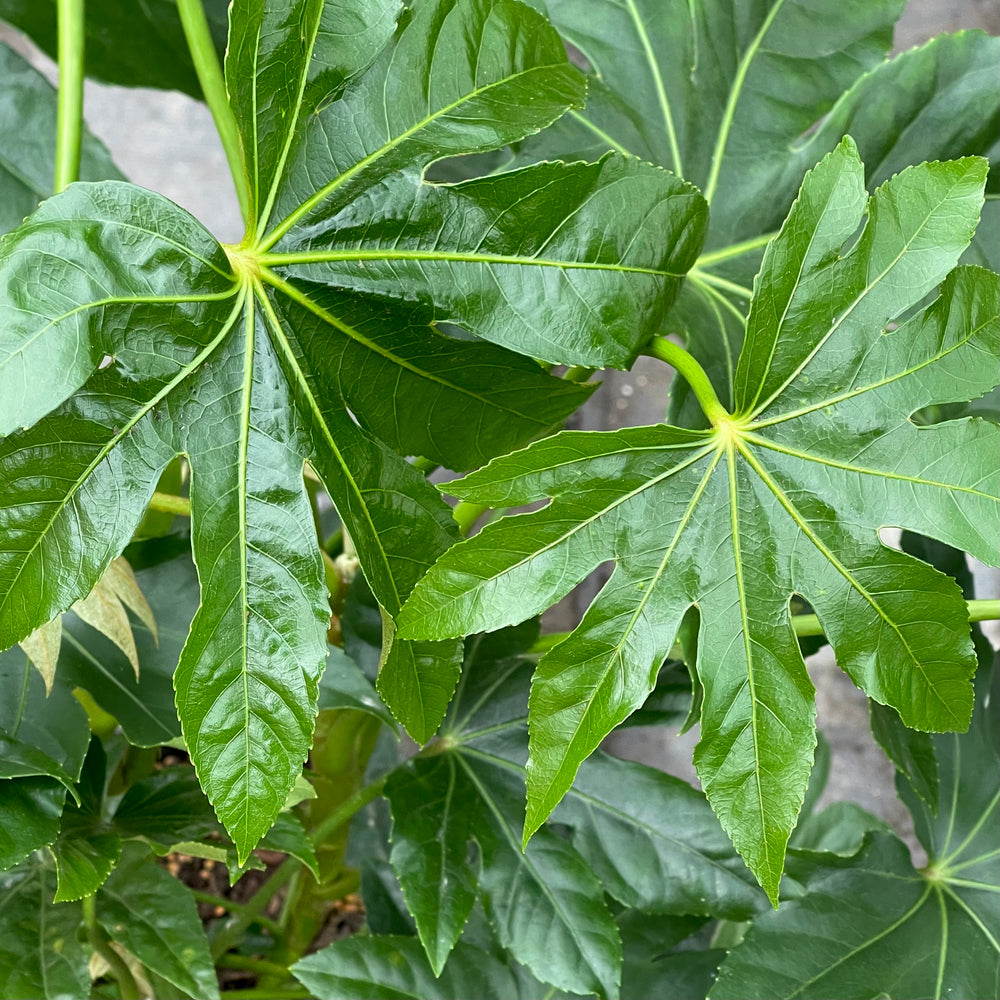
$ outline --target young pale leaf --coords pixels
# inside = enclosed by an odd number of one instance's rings
[[[0,95],[0,134],[3,138],[0,165],[0,235],[15,227],[53,193],[57,104],[57,91],[47,79],[21,56],[0,41],[0,80],[4,81]],[[84,127],[81,142],[80,179],[97,180],[121,177],[104,145]],[[5,1],[0,0],[0,17],[4,17]]]
[[[113,84],[180,90],[195,97],[201,97],[201,90],[185,39],[176,0],[167,0],[123,6],[118,0],[87,0],[84,44],[87,75]],[[58,55],[57,0],[0,0],[0,17],[26,33],[54,60]],[[220,56],[225,52],[228,0],[202,0],[212,35]]]
[[[581,761],[646,698],[688,608],[699,606],[698,676],[705,692],[696,764],[709,799],[741,854],[775,901],[787,839],[802,801],[815,743],[813,693],[789,619],[789,598],[798,593],[813,606],[843,668],[872,698],[895,708],[906,725],[925,730],[965,729],[971,709],[972,651],[964,601],[953,582],[927,565],[879,544],[878,528],[902,524],[996,563],[998,428],[974,419],[918,428],[907,418],[922,405],[977,396],[997,384],[998,292],[996,275],[962,267],[947,278],[936,301],[895,330],[892,322],[944,279],[968,243],[979,212],[986,163],[968,160],[906,169],[866,200],[862,166],[849,139],[811,171],[787,221],[766,252],[748,317],[748,336],[735,375],[736,414],[715,413],[713,430],[693,431],[661,425],[607,433],[563,433],[499,460],[446,489],[459,497],[500,507],[552,497],[552,504],[535,514],[498,521],[444,555],[416,589],[399,619],[403,636],[442,637],[519,621],[553,604],[601,562],[616,560],[615,572],[572,636],[540,659],[530,699],[527,839],[565,794]]]
[[[590,62],[587,108],[570,112],[555,127],[522,146],[517,163],[543,158],[598,157],[610,148],[666,167],[702,188],[712,208],[706,248],[663,331],[681,333],[712,378],[720,397],[728,406],[734,365],[744,335],[743,316],[760,250],[779,226],[806,171],[850,133],[867,165],[866,183],[871,189],[912,163],[991,152],[1000,122],[1000,95],[995,84],[1000,64],[1000,41],[976,30],[944,36],[885,61],[904,0],[769,0],[749,6],[736,0],[694,6],[679,0],[530,0]],[[698,409],[682,386],[671,401],[675,414],[697,426]]]
[[[423,181],[423,169],[440,156],[489,150],[543,128],[583,97],[583,80],[540,15],[511,0],[429,0],[404,13],[391,37],[384,3],[238,0],[232,7],[227,70],[253,212],[244,242],[224,249],[187,214],[161,197],[122,183],[78,184],[49,201],[0,245],[0,436],[0,495],[0,647],[17,641],[88,592],[138,524],[163,469],[181,452],[190,461],[192,539],[202,598],[173,679],[183,734],[209,797],[244,859],[282,807],[309,748],[329,614],[322,567],[302,475],[307,460],[320,476],[346,526],[385,621],[379,693],[416,740],[427,741],[440,723],[457,679],[459,643],[399,641],[392,621],[417,578],[458,534],[447,508],[418,472],[364,429],[370,427],[404,448],[434,443],[436,455],[459,468],[536,436],[578,404],[583,395],[492,345],[455,344],[440,336],[417,347],[410,331],[391,331],[396,316],[421,326],[447,319],[523,352],[535,350],[524,330],[544,331],[551,360],[626,363],[649,334],[652,315],[665,308],[700,246],[706,211],[699,193],[661,170],[616,158],[596,164],[547,164],[469,185],[439,186]],[[452,422],[469,399],[484,440],[458,435],[447,449]],[[362,379],[365,354],[387,390],[367,392],[368,406],[342,384]],[[352,355],[341,380],[329,377],[329,343],[346,352]],[[515,404],[487,384],[508,378],[521,395]]]
[[[997,803],[1000,796],[1000,772],[998,768],[995,671],[986,666],[991,650],[986,654],[977,679],[978,699],[972,726],[966,735],[949,734],[933,737],[941,768],[941,809],[936,818],[901,777],[896,780],[915,817],[918,833],[930,859],[926,869],[914,870],[906,846],[889,833],[871,833],[856,857],[816,856],[805,868],[805,894],[756,919],[743,941],[730,952],[709,995],[714,1000],[730,1000],[883,995],[921,1000],[940,1000],[944,997],[991,997],[997,993],[997,928],[1000,917],[1000,854],[996,842]]]
[[[13,1000],[59,1000],[63,998],[88,996],[90,986],[87,959],[80,937],[82,914],[79,903],[54,904],[52,898],[55,879],[51,871],[40,865],[28,865],[0,876],[0,994]]]
[[[213,1000],[220,994],[203,927],[193,898],[187,888],[159,865],[150,861],[148,849],[133,845],[124,852],[121,863],[101,887],[95,901],[96,918],[113,940],[121,944],[148,969],[191,996]]]

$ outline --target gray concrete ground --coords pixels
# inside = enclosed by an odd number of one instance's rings
[[[88,82],[86,93],[86,116],[93,130],[107,143],[122,171],[134,181],[164,194],[193,213],[222,241],[236,241],[242,235],[238,207],[228,176],[225,159],[206,107],[182,94],[131,90]],[[910,834],[909,817],[894,796],[891,768],[868,734],[866,699],[840,671],[828,649],[810,658],[809,669],[817,689],[819,723],[833,747],[832,773],[823,803],[850,798]],[[606,429],[661,421],[669,388],[667,368],[658,362],[642,358],[630,373],[606,372],[602,386],[578,418],[577,427]],[[897,29],[896,49],[906,49],[941,31],[979,26],[1000,34],[1000,6],[993,0],[912,0]],[[697,732],[681,737],[663,728],[638,728],[623,731],[606,741],[609,749],[618,755],[643,761],[692,780],[694,776],[690,761]],[[600,584],[593,580],[581,587],[549,616],[549,626],[556,629],[572,628]],[[51,74],[51,63],[16,33],[0,26],[0,38],[28,53]],[[991,593],[997,593],[997,578],[984,578]]]

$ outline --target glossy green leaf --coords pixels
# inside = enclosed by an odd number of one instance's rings
[[[440,978],[433,972],[418,940],[406,937],[383,936],[370,938],[354,937],[330,946],[296,963],[292,970],[296,978],[316,996],[339,996],[346,1000],[467,1000],[472,997],[488,1000],[520,1000],[517,983],[510,970],[492,956],[469,945],[459,945]]]
[[[200,841],[217,833],[218,825],[210,804],[201,789],[192,768],[185,766],[177,766],[162,769],[132,785],[119,803],[114,816],[115,827],[125,837],[144,839],[158,853],[166,854],[173,844],[183,841]]]
[[[616,929],[603,902],[600,883],[577,851],[565,840],[545,828],[522,854],[518,838],[523,819],[524,716],[528,674],[527,663],[510,657],[524,650],[538,630],[534,622],[522,628],[472,639],[460,685],[442,732],[441,752],[412,761],[387,784],[393,815],[391,860],[433,969],[441,968],[466,922],[478,892],[500,944],[541,980],[572,992],[616,996],[622,950]]]
[[[56,841],[68,786],[79,778],[90,736],[86,713],[69,691],[58,683],[46,698],[44,682],[22,651],[16,647],[0,655],[0,729],[11,743],[4,747],[4,761],[0,769],[6,780],[0,781],[0,871],[11,868],[34,850]]]
[[[626,905],[639,902],[653,911],[680,913],[697,912],[744,920],[767,904],[721,829],[703,795],[683,783],[644,766],[599,756],[586,763],[555,817],[573,849],[547,829],[540,832],[544,852],[533,838],[524,857],[497,847],[497,826],[514,839],[523,813],[517,799],[524,780],[526,702],[530,662],[516,658],[533,641],[535,625],[529,621],[522,626],[471,639],[460,686],[434,755],[413,761],[392,776],[385,790],[393,810],[392,861],[432,966],[437,969],[464,928],[478,893],[502,943],[539,978],[575,992],[600,991],[601,986],[583,978],[580,970],[602,952],[595,944],[566,969],[559,934],[567,931],[584,946],[578,920],[588,920],[601,928],[607,917],[582,911],[575,892],[591,892],[595,874],[604,890]],[[547,910],[525,890],[533,884],[545,890],[562,911],[562,923],[542,923]]]
[[[653,914],[640,910],[626,910],[617,918],[625,946],[622,991],[624,997],[654,997],[658,1000],[704,1000],[725,952],[716,948],[697,949],[676,947],[705,923],[704,919]]]
[[[475,793],[462,778],[461,768],[450,754],[424,767],[415,767],[392,779],[386,792],[393,808],[392,863],[435,975],[439,975],[460,935],[474,903],[480,878],[479,851],[471,846],[474,834]]]
[[[11,779],[0,782],[0,871],[6,871],[26,858],[31,852],[54,842],[58,835],[61,815],[66,796],[66,788],[54,779],[42,777]]]
[[[82,915],[79,903],[53,904],[52,898],[55,881],[53,873],[41,865],[31,865],[0,875],[0,994],[11,1000],[57,1000],[87,996],[90,986],[87,957],[79,937]]]
[[[403,454],[420,455],[455,469],[468,469],[550,430],[586,400],[593,388],[551,378],[534,361],[490,344],[447,337],[434,330],[435,308],[418,304],[401,304],[384,297],[359,301],[349,293],[301,281],[295,287],[311,305],[283,309],[296,330],[298,342],[326,392],[345,403],[366,429]]]
[[[54,778],[64,785],[68,790],[72,792],[74,779],[59,763],[43,751],[32,745],[9,735],[0,730],[0,778],[11,778],[46,775]]]
[[[611,155],[596,163],[548,163],[450,186],[415,183],[419,178],[409,173],[383,181],[370,193],[357,193],[349,208],[339,205],[336,229],[306,220],[299,224],[309,239],[283,239],[275,263],[286,262],[292,276],[381,297],[403,286],[436,305],[436,319],[457,324],[488,340],[546,361],[602,367],[627,367],[658,324],[699,252],[705,220],[705,202],[694,187],[636,160]]]
[[[148,969],[191,996],[213,1000],[219,995],[215,971],[202,924],[192,896],[185,886],[149,858],[148,850],[134,845],[123,854],[121,862],[98,892],[95,902],[96,918],[114,941],[120,943]]]
[[[54,902],[74,901],[93,894],[107,878],[117,863],[121,853],[121,839],[106,823],[104,794],[107,777],[107,757],[100,740],[93,736],[78,786],[79,803],[68,803],[62,814],[58,839],[48,849],[55,863],[57,882]]]
[[[180,90],[199,98],[201,91],[186,43],[175,0],[160,0],[124,6],[117,0],[87,0],[84,39],[87,75],[115,84]],[[57,0],[0,0],[0,16],[26,33],[52,58],[57,58]],[[225,50],[228,0],[203,0],[211,31],[220,57]]]
[[[1000,783],[996,713],[996,672],[986,665],[991,654],[986,653],[977,680],[977,706],[969,733],[933,736],[940,765],[941,808],[936,818],[901,776],[896,781],[914,816],[918,834],[929,855],[928,867],[915,871],[906,846],[889,833],[869,833],[861,852],[851,858],[816,856],[804,876],[805,894],[756,919],[745,938],[724,961],[711,999],[865,997],[882,994],[906,1000],[941,1000],[945,997],[984,997],[996,995],[1000,888],[1000,856],[995,835]]]
[[[446,320],[530,354],[535,345],[522,337],[526,318],[549,340],[551,359],[630,360],[700,247],[706,208],[698,192],[658,169],[614,158],[592,165],[551,164],[451,188],[422,181],[422,169],[443,155],[489,150],[538,130],[583,99],[583,84],[556,35],[537,14],[510,0],[432,0],[404,13],[393,31],[388,5],[291,0],[277,5],[246,1],[233,5],[227,71],[254,212],[246,239],[224,248],[183,211],[157,195],[121,183],[76,184],[44,205],[0,245],[0,435],[5,477],[0,508],[0,645],[13,643],[84,595],[136,530],[162,471],[182,452],[190,464],[191,533],[202,598],[174,675],[177,709],[187,747],[213,805],[244,859],[280,810],[309,750],[330,609],[302,471],[307,460],[322,480],[346,527],[384,619],[379,693],[417,741],[426,742],[439,725],[457,680],[459,643],[398,641],[392,621],[416,580],[458,534],[448,510],[416,470],[364,428],[369,427],[406,452],[418,445],[460,467],[541,434],[584,398],[522,358],[512,362],[500,348],[432,336],[428,325]],[[364,381],[364,351],[375,362],[368,376],[394,380],[385,400],[361,406],[353,383]],[[332,341],[351,358],[340,379],[328,375]],[[426,344],[390,326],[399,315],[427,331]],[[444,444],[459,413],[480,431]]]
[[[377,717],[392,729],[396,730],[396,723],[372,685],[362,671],[340,647],[330,646],[325,670],[320,683],[318,710],[341,708],[359,709]]]
[[[111,830],[123,838],[143,840],[160,856],[175,850],[194,854],[197,848],[228,850],[226,834],[200,786],[192,768],[185,766],[176,766],[162,769],[130,786],[116,807]],[[263,838],[260,847],[289,854],[299,859],[316,874],[317,866],[315,851],[297,816],[283,811]]]
[[[871,831],[893,833],[889,825],[853,802],[835,802],[819,812],[807,817],[797,825],[790,841],[790,847],[802,851],[837,854],[847,857],[854,856],[861,848],[866,835]]]
[[[605,891],[627,906],[666,913],[710,915],[730,920],[745,920],[767,905],[766,901],[726,836],[703,795],[681,780],[642,765],[597,754],[582,766],[572,787],[552,818],[572,828],[571,841],[599,877]]]
[[[932,304],[893,332],[890,324],[945,277],[964,249],[978,217],[985,166],[981,161],[930,164],[903,171],[866,200],[862,166],[849,139],[812,170],[787,221],[765,253],[748,319],[748,336],[735,373],[736,415],[715,412],[716,428],[702,432],[661,425],[606,433],[562,433],[493,463],[446,489],[463,499],[500,507],[553,498],[536,514],[497,521],[441,557],[399,616],[403,636],[443,637],[520,621],[557,601],[599,564],[615,559],[615,572],[574,633],[540,660],[531,690],[527,839],[566,793],[582,760],[647,697],[689,607],[699,607],[698,676],[704,691],[696,764],[709,800],[742,856],[775,901],[787,839],[803,799],[815,742],[813,693],[789,619],[789,599],[797,592],[813,606],[843,668],[869,696],[898,710],[905,725],[926,730],[963,729],[971,712],[973,658],[964,603],[956,584],[924,564],[880,545],[877,531],[884,524],[906,526],[996,562],[998,429],[974,419],[918,428],[907,419],[922,404],[971,398],[997,384],[998,292],[996,276],[976,268],[956,269]]]
[[[4,81],[0,94],[0,229],[0,235],[14,228],[53,192],[53,169],[55,150],[57,92],[50,82],[20,55],[0,41],[0,80]],[[103,144],[85,128],[81,143],[80,178],[86,180],[98,180],[120,176]],[[4,3],[0,0],[0,18],[4,11]]]
[[[806,171],[850,133],[867,165],[866,184],[872,189],[905,167],[925,161],[988,153],[1000,124],[1000,100],[995,83],[1000,65],[1000,41],[976,30],[943,36],[884,61],[904,0],[767,0],[749,7],[733,0],[695,6],[674,0],[531,0],[589,61],[587,104],[522,148],[517,163],[543,158],[595,158],[610,149],[661,165],[701,187],[712,207],[706,248],[661,332],[682,335],[710,374],[720,397],[728,406],[733,370],[744,334],[743,317],[760,250],[780,224]],[[673,394],[672,417],[687,426],[701,426],[698,409],[682,384]],[[981,242],[994,255],[996,239]]]

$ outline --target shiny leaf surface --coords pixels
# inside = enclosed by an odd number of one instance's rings
[[[79,903],[54,904],[52,900],[55,878],[52,872],[39,865],[23,867],[13,872],[0,875],[0,992],[13,1000],[56,1000],[87,995],[90,985],[86,954],[78,936],[82,916]]]
[[[879,544],[879,527],[900,524],[997,562],[997,428],[975,419],[918,428],[907,419],[921,404],[974,397],[997,383],[998,292],[996,275],[962,267],[947,278],[936,301],[895,330],[890,324],[946,276],[966,246],[978,216],[985,165],[981,160],[927,165],[903,171],[866,200],[862,166],[849,139],[812,170],[788,219],[765,253],[748,318],[748,337],[735,374],[736,414],[715,413],[712,431],[694,431],[662,425],[607,433],[562,433],[493,463],[446,489],[461,498],[500,507],[553,498],[540,513],[497,521],[441,558],[415,591],[399,620],[404,636],[443,637],[520,621],[557,601],[601,562],[616,560],[615,572],[573,635],[542,658],[531,690],[527,839],[565,794],[580,763],[609,731],[643,703],[691,605],[699,606],[698,677],[705,691],[696,764],[710,801],[734,843],[775,901],[786,844],[803,798],[815,744],[812,690],[789,619],[789,598],[798,593],[813,606],[843,668],[872,699],[893,706],[907,726],[925,730],[965,729],[971,711],[973,658],[964,603],[956,584],[924,564]]]
[[[148,850],[133,844],[123,855],[121,863],[99,890],[95,903],[96,916],[113,940],[121,943],[147,968],[191,996],[213,1000],[219,995],[215,972],[201,922],[192,896],[184,885],[148,857]]]
[[[903,0],[768,0],[751,6],[731,0],[693,6],[677,0],[531,0],[589,61],[587,107],[567,114],[556,126],[524,145],[516,162],[561,158],[596,158],[610,149],[661,165],[701,187],[712,207],[706,249],[661,332],[680,334],[707,369],[722,400],[728,404],[733,371],[743,337],[749,287],[763,247],[788,210],[805,172],[849,134],[854,138],[867,165],[865,181],[870,190],[910,164],[990,152],[1000,123],[1000,100],[995,83],[1000,65],[1000,40],[977,30],[942,36],[885,61]],[[700,426],[698,409],[682,385],[672,399],[673,418],[687,426]],[[981,254],[995,255],[997,239],[983,238],[980,255],[965,262],[997,267]]]
[[[457,678],[458,643],[397,641],[392,621],[422,570],[457,537],[448,510],[421,476],[390,447],[467,467],[542,434],[579,404],[588,391],[553,379],[533,362],[493,345],[447,338],[432,328],[445,320],[529,354],[536,345],[520,337],[526,317],[551,340],[550,360],[629,360],[700,247],[706,207],[696,191],[657,169],[616,159],[593,165],[550,165],[457,187],[428,184],[421,171],[441,155],[488,150],[536,131],[582,100],[583,84],[556,35],[537,14],[511,0],[437,0],[401,14],[389,3],[244,2],[233,5],[226,71],[250,190],[253,221],[242,245],[223,248],[192,218],[162,197],[122,183],[76,184],[46,203],[0,245],[0,445],[4,476],[0,518],[0,646],[18,641],[87,594],[139,524],[161,473],[182,452],[191,466],[191,528],[201,599],[173,677],[183,736],[211,801],[244,858],[277,816],[309,750],[330,609],[302,471],[307,460],[322,479],[353,542],[384,619],[379,693],[417,741],[427,741],[440,723]],[[358,391],[367,379],[387,386],[387,393]],[[450,444],[448,431],[458,421],[469,427]],[[113,696],[130,716],[128,690]]]
[[[977,707],[969,733],[933,736],[941,768],[941,809],[935,818],[921,799],[899,778],[901,794],[911,807],[921,841],[928,852],[929,866],[915,871],[905,845],[890,833],[869,833],[860,852],[853,857],[817,856],[806,870],[806,895],[756,919],[743,942],[729,953],[710,994],[711,999],[857,997],[881,994],[912,1000],[939,1000],[947,996],[989,997],[997,992],[997,926],[1000,919],[1000,858],[995,835],[1000,783],[998,773],[995,672],[985,662],[977,679]]]

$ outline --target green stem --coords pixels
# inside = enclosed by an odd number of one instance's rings
[[[188,887],[190,894],[199,902],[223,908],[233,913],[238,913],[245,909],[246,904],[236,902],[231,899]],[[255,919],[261,926],[275,933],[281,931],[278,922],[262,915],[257,915]]]
[[[247,928],[259,919],[274,896],[290,882],[303,863],[289,855],[277,868],[249,902],[222,927],[211,942],[212,959],[217,959],[236,945]],[[327,817],[310,835],[315,846],[321,844],[381,793],[389,776],[388,773],[362,788]]]
[[[490,508],[488,504],[479,504],[468,501],[460,501],[453,510],[453,517],[459,527],[460,533],[464,536],[468,535],[478,518]]]
[[[111,974],[117,983],[122,1000],[139,1000],[143,995],[129,967],[115,949],[111,947],[106,934],[96,919],[95,897],[91,895],[82,899],[83,915],[89,941],[95,952],[101,956],[109,966]]]
[[[85,42],[84,0],[58,0],[58,53],[59,77],[54,185],[56,194],[78,179],[80,163],[83,111],[84,51]]]
[[[149,510],[186,517],[191,517],[191,504],[189,498],[158,492],[153,493],[148,505]]]
[[[561,376],[562,380],[575,383],[585,383],[594,373],[598,369],[576,365],[567,369]]]
[[[969,623],[994,620],[1000,620],[1000,599],[978,599],[966,601]],[[791,622],[794,633],[799,637],[819,636],[825,634],[817,615],[813,614],[792,615]],[[571,632],[554,632],[541,635],[530,648],[529,652],[535,654],[546,653],[571,635]],[[676,643],[669,653],[670,658],[681,658],[680,646]]]
[[[729,418],[729,414],[719,400],[707,375],[695,358],[683,348],[664,337],[658,336],[653,339],[648,352],[653,356],[673,366],[686,381],[695,395],[705,414],[713,425]]]
[[[426,458],[420,457],[413,458],[412,466],[425,475],[429,475],[440,468],[440,464]]]
[[[712,285],[746,299],[752,298],[752,289],[728,280],[710,272],[702,271],[695,267],[688,272],[688,276],[693,280]]]
[[[229,1000],[311,1000],[313,995],[304,989],[276,990],[265,988],[251,988],[242,990],[225,990],[225,997]]]
[[[225,81],[201,0],[178,0],[178,10],[191,56],[204,97],[213,117],[230,169],[247,232],[251,231],[254,220],[250,188],[242,153],[242,145],[235,117],[229,104]]]
[[[775,236],[777,232],[770,232],[760,236],[733,244],[715,251],[703,254],[695,261],[695,267],[699,269],[740,256],[767,245]]]
[[[214,961],[217,967],[247,971],[264,974],[289,977],[288,969],[277,963],[262,959],[238,955],[222,954]]]

